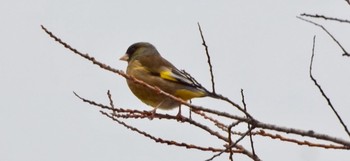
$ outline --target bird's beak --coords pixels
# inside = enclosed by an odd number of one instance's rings
[[[129,60],[129,58],[128,54],[125,54],[118,60],[127,61]]]

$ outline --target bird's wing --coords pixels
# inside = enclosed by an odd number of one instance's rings
[[[179,70],[172,64],[168,61],[165,59],[161,57],[152,55],[148,55],[149,58],[147,59],[143,59],[141,60],[141,64],[143,64],[143,66],[147,67],[147,70],[153,75],[158,76],[165,80],[174,82],[182,84],[187,85],[194,87],[194,85],[191,80],[190,80]]]
[[[171,69],[167,68],[163,68],[160,72],[160,77],[167,80],[176,82],[184,84],[193,86],[193,83],[183,74],[178,69],[174,68]]]

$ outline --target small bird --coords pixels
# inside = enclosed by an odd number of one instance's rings
[[[127,49],[126,54],[119,59],[128,62],[126,73],[131,76],[135,77],[136,79],[141,80],[150,85],[155,86],[168,93],[187,101],[193,98],[209,96],[207,91],[197,86],[179,70],[172,64],[168,61],[162,57],[155,47],[151,44],[146,42],[140,42],[133,44]],[[146,104],[153,107],[154,114],[157,108],[161,109],[168,110],[181,106],[179,102],[175,101],[168,97],[160,94],[153,90],[127,79],[127,83],[130,89],[136,97]],[[181,113],[180,108],[178,116]]]

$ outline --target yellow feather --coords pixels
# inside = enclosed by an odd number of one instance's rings
[[[167,79],[173,81],[177,81],[176,78],[175,78],[171,76],[172,74],[172,72],[170,71],[163,71],[160,73],[160,77],[164,79]]]
[[[177,96],[185,100],[187,100],[197,97],[202,97],[206,96],[205,92],[197,91],[193,91],[185,89],[178,89],[180,90],[176,90],[175,95],[176,96]]]

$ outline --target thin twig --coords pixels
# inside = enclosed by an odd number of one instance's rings
[[[339,22],[344,23],[350,23],[350,21],[345,19],[341,19],[332,17],[325,16],[323,15],[313,14],[315,15],[311,14],[304,13],[300,15],[302,16],[316,18],[320,18],[326,20],[330,20]]]
[[[251,130],[250,131],[249,133],[250,143],[253,155],[256,156],[254,145],[252,134]],[[245,98],[243,89],[241,89],[241,93],[243,106],[244,108],[247,112],[248,114],[247,107],[247,106],[245,102]],[[248,129],[253,129],[255,128],[251,126],[252,125],[248,123],[247,126],[248,124]]]
[[[77,97],[85,102],[89,103],[89,104],[97,106],[103,108],[101,109],[106,109],[111,110],[114,112],[124,112],[132,114],[136,113],[141,115],[118,115],[119,117],[128,118],[147,118],[151,113],[148,111],[127,110],[123,110],[119,108],[115,108],[109,107],[105,105],[91,101],[80,96],[76,93],[74,91],[74,93]],[[213,136],[215,136],[219,139],[224,141],[227,142],[228,140],[227,138],[221,135],[217,132],[212,130],[208,127],[198,122],[183,116],[182,117],[182,121],[193,125],[205,131],[206,131]],[[178,120],[178,118],[179,117],[166,114],[161,114],[155,113],[153,118]]]
[[[339,47],[340,47],[343,52],[343,54],[341,55],[350,57],[350,55],[345,49],[339,42],[326,28],[321,25],[309,20],[305,19],[301,17],[298,16],[296,17],[304,21],[312,24],[317,26],[321,28],[332,38],[334,42],[336,42]]]
[[[260,130],[256,132],[252,132],[252,135],[258,135],[264,137],[268,137],[272,139],[276,139],[287,142],[292,143],[299,145],[303,145],[311,147],[315,147],[327,149],[335,149],[350,150],[350,146],[339,145],[331,144],[322,144],[305,140],[299,140],[286,137],[280,134],[275,134],[269,133],[262,129],[260,129]],[[241,132],[232,132],[232,134],[241,136],[244,134]],[[313,133],[313,131],[310,131],[310,133]]]
[[[329,136],[324,134],[320,134],[313,131],[312,132],[298,129],[284,127],[271,124],[263,123],[259,121],[255,122],[255,127],[258,128],[267,129],[281,132],[289,134],[289,133],[298,135],[302,136],[306,136],[312,138],[328,141],[340,144],[345,146],[350,147],[350,142],[347,141],[342,139]],[[95,106],[97,106],[103,109],[105,109],[119,112],[136,113],[149,113],[149,111],[140,111],[127,109],[117,108],[112,108],[108,106],[91,101],[82,97],[78,95],[74,92],[74,93],[77,97],[83,101]],[[216,111],[200,107],[195,106],[194,108],[197,110],[204,111],[206,112],[209,111],[214,114],[225,117],[244,122],[249,123],[250,121],[249,119],[229,114],[224,112]]]
[[[75,92],[73,90],[74,95],[80,99],[84,102],[86,102],[92,105],[97,106],[103,109],[113,110],[114,109],[110,107],[99,103],[97,103],[93,101],[91,101],[82,97]]]
[[[114,105],[113,100],[109,89],[107,92],[107,93],[110,103],[111,108],[114,108]]]
[[[183,70],[178,71],[189,80],[191,81],[193,86],[197,88],[201,89],[207,92],[208,93],[212,93],[204,87],[193,77],[187,72],[184,70]]]
[[[328,141],[340,144],[346,146],[350,147],[350,143],[349,141],[323,134],[317,133],[311,130],[306,131],[304,130],[296,129],[292,128],[288,128],[271,124],[262,123],[260,122],[256,122],[255,127],[265,129],[277,131],[289,134],[294,134],[302,136],[306,136],[312,138]]]
[[[232,144],[232,134],[231,136],[232,132],[231,134],[232,129],[231,131],[232,127],[236,126],[235,125],[235,123],[231,124],[230,127],[229,125],[227,129],[228,137],[228,146],[229,148]],[[229,150],[229,157],[230,161],[233,161],[233,152],[231,147]]]
[[[101,107],[102,109],[106,109],[119,112],[124,112],[132,114],[130,115],[115,115],[115,117],[126,118],[148,118],[148,115],[150,115],[149,111],[142,111],[125,109],[117,108],[112,108],[108,106],[91,101],[80,96],[74,92],[74,93],[77,97],[85,102],[86,102],[95,106]],[[228,139],[220,135],[216,132],[212,131],[207,127],[196,122],[195,121],[184,117],[182,121],[187,122],[204,130],[207,131],[213,135],[226,142],[228,142]],[[255,156],[245,149],[240,145],[236,144],[246,135],[248,135],[246,133],[242,134],[241,138],[236,141],[234,145],[232,143],[231,148],[235,147],[239,150],[233,150],[234,153],[242,153],[256,161],[260,160],[261,159],[255,157]],[[166,114],[160,114],[156,113],[155,115],[154,113],[154,118],[165,119],[169,119],[176,120],[179,119],[175,116],[170,115]],[[226,151],[220,151],[223,152],[228,152],[226,148]],[[135,116],[134,112],[135,113],[137,114]]]
[[[110,94],[110,89],[109,91],[108,89],[107,94],[110,104],[111,108],[115,109],[114,108],[114,105],[111,93]],[[113,114],[116,115],[116,111],[113,111]]]
[[[227,150],[236,146],[239,142],[245,138],[245,136],[247,136],[252,129],[250,129],[244,133],[240,138],[235,141],[235,143],[234,143],[229,146],[228,145],[225,151],[218,152],[220,153],[214,155],[210,158],[205,161],[211,161],[215,158],[220,156],[221,155]],[[261,159],[257,158],[255,159],[259,160]],[[253,160],[255,157],[252,157]]]
[[[326,95],[321,86],[313,76],[312,73],[312,68],[314,56],[315,50],[314,52],[315,46],[315,40],[316,36],[314,36],[313,41],[312,53],[310,65],[309,72],[311,80],[312,80],[317,88],[318,88],[322,95],[326,100],[329,106],[332,110],[343,127],[345,131],[348,135],[350,138],[350,132],[347,127],[343,121],[341,117],[336,110],[331,102],[331,101],[327,95]]]
[[[350,150],[350,147],[346,146],[343,146],[331,144],[325,144],[315,143],[308,141],[304,140],[302,141],[290,138],[285,137],[279,134],[274,134],[268,133],[263,130],[259,130],[258,132],[252,134],[257,135],[259,135],[264,137],[268,137],[272,139],[278,139],[282,141],[298,144],[296,145],[303,145],[311,147],[316,147],[328,149],[335,149]]]
[[[208,50],[208,46],[206,44],[202,31],[201,27],[198,21],[197,25],[198,23],[198,26],[200,33],[202,41],[202,44],[205,48],[207,59],[209,67],[211,78],[212,88],[212,92],[215,93],[216,93],[215,88],[214,76],[213,71],[213,67],[212,67],[210,55]]]
[[[101,114],[102,114],[108,117],[114,121],[122,125],[127,128],[140,134],[155,141],[156,142],[171,145],[175,145],[180,147],[184,147],[188,149],[197,149],[202,151],[206,151],[217,152],[224,150],[225,149],[221,149],[210,147],[202,147],[191,144],[183,143],[179,143],[175,141],[169,140],[165,140],[161,138],[157,138],[147,133],[129,125],[128,125],[122,121],[119,120],[105,112],[101,111],[100,110]],[[237,152],[242,152],[240,151],[234,151]]]
[[[206,113],[203,113],[205,112],[194,110],[190,110],[194,113],[198,115],[203,117],[205,119],[213,123],[214,123],[215,126],[224,131],[227,131],[227,126],[222,123],[219,121],[218,120],[206,115]],[[242,122],[238,121],[237,121],[236,125],[237,125]]]
[[[192,82],[195,87],[205,90],[209,95],[211,97],[228,102],[230,104],[235,107],[246,115],[247,117],[252,119],[253,120],[254,120],[252,116],[248,113],[241,107],[237,104],[229,99],[230,98],[224,97],[224,96],[217,93],[208,91],[207,89],[202,86],[199,82],[188,73],[184,70],[179,71],[187,78]]]

